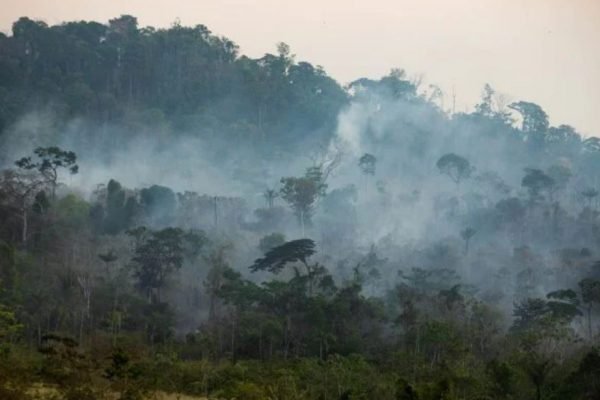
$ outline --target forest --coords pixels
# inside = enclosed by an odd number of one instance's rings
[[[530,101],[515,100],[486,84],[471,111],[456,111],[448,94],[399,68],[378,79],[360,78],[343,86],[319,67],[298,59],[284,42],[258,60],[242,55],[235,43],[203,26],[140,27],[135,16],[123,15],[106,23],[79,21],[51,25],[24,17],[13,23],[11,34],[0,34],[0,398],[72,400],[118,399],[379,400],[600,400],[600,137],[583,136],[571,125],[552,126],[543,107]]]

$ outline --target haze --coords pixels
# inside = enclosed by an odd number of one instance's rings
[[[456,111],[470,109],[480,96],[482,86],[487,82],[511,99],[523,99],[541,104],[551,117],[552,124],[569,123],[587,136],[600,134],[600,121],[596,116],[600,106],[600,18],[600,2],[592,0],[531,0],[436,1],[376,0],[365,2],[344,0],[289,2],[270,0],[251,0],[154,1],[150,7],[148,1],[88,1],[66,0],[51,2],[36,0],[3,0],[0,28],[8,33],[12,23],[21,16],[40,19],[52,24],[79,19],[105,21],[122,14],[135,15],[143,26],[167,27],[178,19],[185,25],[205,24],[216,34],[227,36],[241,46],[241,53],[256,57],[274,51],[276,41],[288,42],[297,58],[321,65],[335,78],[343,83],[365,76],[374,78],[386,74],[393,67],[405,68],[410,75],[422,75],[426,84],[436,83],[444,90],[447,105],[451,104],[452,93],[456,93]]]
[[[109,2],[70,1],[2,3],[0,31],[0,399],[125,400],[176,399],[411,400],[588,400],[600,398],[600,208],[599,33],[600,5],[587,0],[403,1],[233,1]]]

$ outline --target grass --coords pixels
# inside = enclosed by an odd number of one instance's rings
[[[34,399],[39,400],[54,399],[61,398],[60,393],[55,387],[50,386],[38,383],[35,383],[26,393]],[[207,400],[207,397],[199,397],[176,393],[168,393],[160,391],[157,391],[148,396],[146,400]],[[110,396],[110,398],[118,399],[118,395],[116,393],[114,396]]]
[[[155,392],[154,394],[150,396],[148,400],[207,400],[207,398],[203,397],[198,397],[186,395],[175,393]]]

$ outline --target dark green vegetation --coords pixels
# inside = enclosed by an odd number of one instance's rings
[[[359,79],[345,88],[308,63],[296,62],[285,44],[278,45],[278,53],[255,60],[238,55],[234,43],[211,34],[205,27],[138,28],[134,18],[125,16],[104,24],[79,22],[50,27],[24,18],[15,23],[12,37],[0,37],[0,131],[2,171],[0,186],[0,399],[28,399],[36,382],[54,390],[47,393],[64,399],[142,398],[155,390],[226,399],[539,399],[600,399],[600,223],[598,207],[599,138],[584,139],[570,126],[551,127],[541,106],[523,101],[505,105],[488,85],[473,113],[450,114],[441,108],[439,89],[426,92],[397,69],[380,80]],[[241,184],[242,195],[222,195],[228,179]],[[115,174],[90,190],[90,181],[108,172]],[[211,174],[198,167],[197,159],[203,159]],[[174,164],[176,174],[163,173]]]
[[[10,126],[25,112],[41,108],[53,114],[54,129],[64,129],[67,118],[82,117],[88,122],[107,130],[118,125],[134,130],[149,126],[157,129],[165,125],[181,132],[191,132],[217,140],[236,140],[247,145],[268,143],[286,146],[298,141],[308,131],[315,140],[327,140],[335,128],[337,113],[347,100],[346,92],[321,69],[305,62],[295,63],[286,45],[280,43],[277,55],[269,54],[257,60],[238,55],[237,46],[229,40],[212,34],[205,26],[187,27],[175,25],[169,29],[138,28],[136,18],[124,16],[110,21],[108,26],[93,22],[75,22],[49,27],[43,23],[22,18],[14,24],[12,37],[0,36],[0,131]],[[91,144],[98,144],[101,138],[95,137]],[[124,138],[113,138],[113,145]]]

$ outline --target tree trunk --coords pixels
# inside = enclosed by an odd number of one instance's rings
[[[213,200],[214,202],[214,222],[215,230],[218,226],[218,215],[217,202],[218,200],[216,196],[215,196]]]
[[[259,332],[259,349],[258,347],[259,353],[259,359],[262,360],[263,360],[263,353],[262,346],[263,348],[262,339],[262,326]]]
[[[22,217],[23,221],[22,230],[22,243],[25,244],[27,240],[28,228],[28,216],[27,209],[26,206],[23,210]]]
[[[587,309],[588,329],[588,334],[590,342],[591,342],[593,338],[591,318],[592,310],[591,302]]]
[[[216,296],[214,292],[216,291],[211,288],[210,292],[209,307],[209,321],[214,321],[216,317]]]
[[[290,340],[289,335],[290,337],[291,323],[291,319],[289,315],[287,315],[286,318],[285,326],[284,331],[284,360],[288,360],[289,344]]]
[[[232,322],[231,341],[232,363],[234,364],[236,363],[235,348],[235,320],[236,318],[234,314],[232,317]]]
[[[323,340],[321,336],[319,339],[319,360],[323,360]]]
[[[420,352],[420,326],[417,325],[417,330],[415,344],[415,355],[418,355]]]
[[[84,324],[85,314],[84,310],[81,310],[80,314],[79,333],[79,343],[81,344],[83,341],[83,328]]]
[[[308,264],[304,262],[305,263],[303,263],[305,267],[307,272],[308,284],[308,296],[311,297],[312,297],[313,287],[313,274]]]

